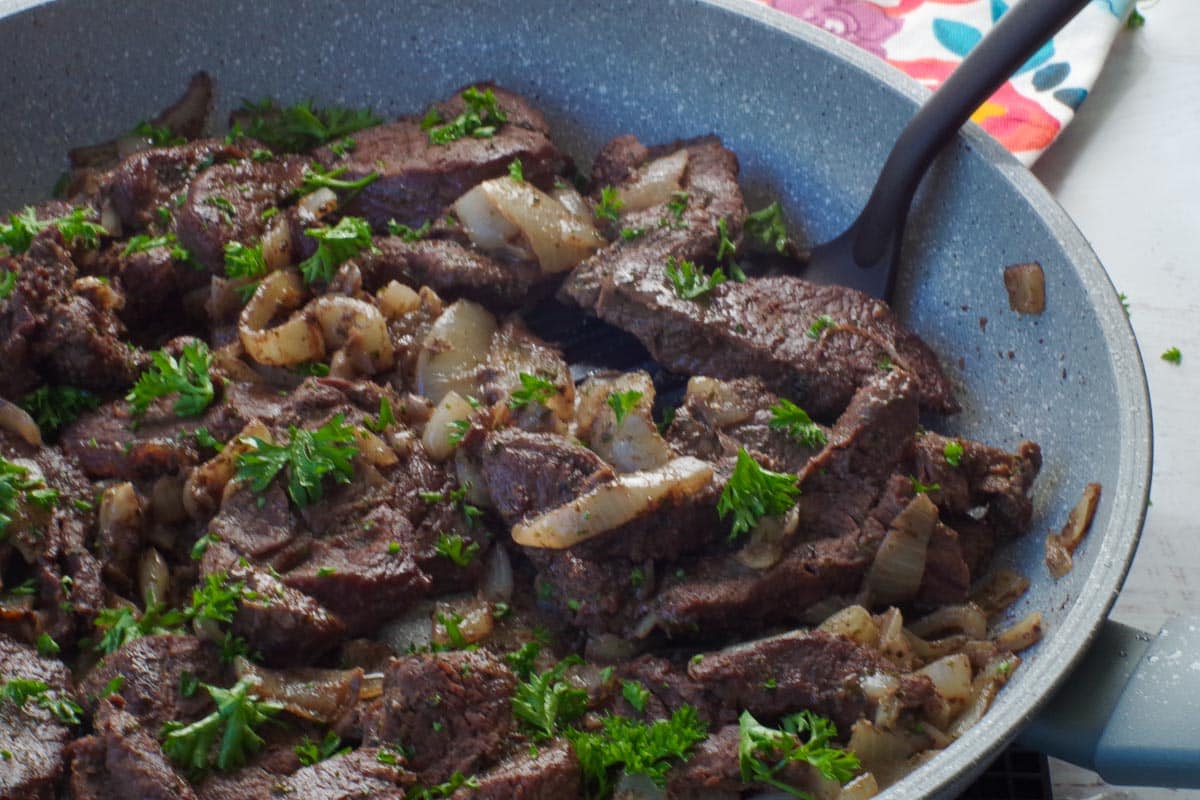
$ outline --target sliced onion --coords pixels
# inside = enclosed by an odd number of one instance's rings
[[[828,633],[845,637],[865,647],[874,649],[878,643],[879,637],[879,629],[870,613],[863,607],[859,605],[852,605],[841,610],[828,618],[820,625],[819,629]]]
[[[1044,311],[1046,298],[1044,273],[1041,265],[1035,262],[1006,266],[1003,274],[1004,282],[1011,310],[1024,314],[1040,314]]]
[[[27,443],[35,447],[42,447],[43,441],[39,427],[29,413],[19,406],[5,399],[0,398],[0,427],[16,434]]]
[[[918,494],[894,519],[878,550],[863,583],[873,603],[887,604],[904,602],[913,598],[919,589],[924,574],[928,541],[938,517],[937,509],[926,494]]]
[[[117,291],[111,283],[96,276],[85,276],[75,280],[72,286],[75,293],[87,297],[98,308],[105,310],[119,310],[124,308],[125,302],[125,296]]]
[[[737,391],[733,384],[725,381],[701,376],[691,378],[688,383],[686,395],[691,404],[701,408],[705,421],[716,428],[723,428],[749,420],[754,416],[755,408],[744,394]]]
[[[1038,642],[1042,637],[1044,627],[1041,613],[1036,611],[1030,614],[1001,633],[993,640],[999,650],[1010,652],[1019,652]]]
[[[99,211],[99,224],[103,227],[110,237],[119,238],[123,236],[123,225],[119,214],[111,198],[106,196],[101,205]]]
[[[256,419],[248,423],[238,436],[228,442],[216,456],[192,470],[185,481],[182,502],[188,515],[197,520],[207,519],[217,510],[227,484],[234,478],[237,469],[236,460],[238,455],[250,451],[254,446],[247,441],[252,437],[267,440],[271,437],[265,425]]]
[[[265,328],[277,314],[298,307],[303,297],[303,286],[299,275],[292,269],[273,272],[264,279],[241,313],[238,326],[239,337],[248,355],[258,363],[276,366],[283,366],[322,360],[326,354],[319,324],[298,313],[279,326],[269,329]]]
[[[907,671],[911,669],[915,661],[913,652],[904,629],[903,617],[898,609],[890,608],[878,617],[877,623],[879,630],[878,652],[902,670]]]
[[[420,308],[421,302],[419,294],[411,288],[393,280],[376,292],[376,299],[380,309],[388,320],[397,319]]]
[[[879,785],[872,773],[866,772],[854,778],[842,787],[841,792],[837,795],[837,800],[869,800],[877,795],[880,789]]]
[[[140,528],[142,511],[141,501],[136,490],[131,482],[123,482],[109,487],[102,495],[98,514],[98,523],[103,539],[109,539],[118,528]]]
[[[454,423],[469,420],[473,410],[472,405],[456,392],[450,391],[438,404],[426,425],[422,437],[422,442],[430,457],[438,461],[446,460],[457,447],[457,442],[451,439],[455,429]]]
[[[861,719],[854,724],[846,748],[858,755],[863,769],[877,776],[885,785],[905,771],[905,761],[914,753],[921,749],[925,743],[920,739],[897,732],[881,730],[869,721]]]
[[[486,563],[486,568],[480,588],[481,597],[491,602],[509,602],[512,598],[514,587],[514,577],[510,558],[505,548],[501,546],[495,546],[491,550]]]
[[[649,471],[620,475],[613,481],[601,485],[569,503],[513,526],[512,535],[514,542],[525,546],[554,549],[567,548],[621,526],[641,516],[650,514],[661,505],[699,491],[713,479],[713,470],[709,464],[691,457],[682,457],[673,460],[663,467]]]
[[[798,529],[799,517],[799,506],[793,506],[786,514],[779,516],[764,516],[751,529],[748,541],[735,555],[738,561],[749,568],[761,570],[769,568],[778,563],[787,550],[789,543]]]
[[[362,427],[357,427],[355,431],[359,457],[376,467],[391,467],[398,463],[399,459],[395,451],[378,436]]]
[[[559,202],[569,213],[577,217],[586,218],[593,214],[592,210],[585,199],[574,187],[564,183],[557,183],[552,192],[553,198]]]
[[[452,644],[445,621],[452,618],[457,620],[458,631],[467,644],[475,644],[486,639],[491,635],[494,625],[491,602],[476,598],[471,598],[452,602],[440,602],[436,604],[433,616],[432,642],[442,645]]]
[[[1052,575],[1057,579],[1068,573],[1073,567],[1073,553],[1090,528],[1101,495],[1101,485],[1097,483],[1089,483],[1085,488],[1081,499],[1070,512],[1066,523],[1060,533],[1048,535],[1045,542],[1045,561]]]
[[[151,547],[142,552],[138,565],[138,586],[144,602],[147,607],[165,602],[169,595],[170,581],[170,570],[166,561],[156,548]]]
[[[240,656],[234,662],[237,678],[247,678],[255,685],[254,691],[262,700],[280,703],[289,713],[306,720],[330,725],[359,700],[364,671],[360,668],[345,670],[336,670],[309,668],[269,669],[255,664]]]
[[[585,646],[585,657],[588,662],[598,662],[604,664],[615,664],[630,660],[638,654],[638,645],[633,641],[624,637],[613,634],[602,633],[589,637]]]
[[[506,177],[483,182],[469,191],[454,204],[455,213],[472,242],[482,250],[508,252],[524,258],[531,253],[545,274],[555,274],[571,268],[606,244],[587,217],[578,217],[572,214],[559,202],[527,182],[519,182]]]
[[[289,219],[286,214],[277,214],[269,220],[261,240],[262,253],[265,265],[271,271],[282,269],[292,262],[292,233]]]
[[[336,209],[338,205],[338,197],[331,188],[323,187],[299,198],[297,205],[301,211],[315,220],[319,220]]]
[[[958,653],[946,656],[925,666],[915,673],[929,677],[940,698],[946,702],[945,717],[934,721],[936,725],[945,726],[965,708],[971,698],[972,688],[972,672],[970,660],[965,654]]]
[[[589,447],[620,472],[634,472],[661,467],[669,461],[672,455],[670,447],[660,434],[652,417],[652,411],[655,395],[653,383],[648,373],[640,371],[616,376],[592,376],[579,386],[576,397],[575,416],[578,436],[588,443]],[[619,422],[609,400],[612,396],[636,391],[640,396]]]
[[[459,300],[447,308],[434,322],[422,343],[417,362],[417,391],[437,404],[449,391],[455,391],[461,395],[475,394],[478,390],[479,370],[487,356],[492,338],[497,329],[495,318],[481,306],[468,300]]]
[[[346,348],[347,356],[359,370],[367,374],[373,374],[390,368],[393,362],[393,347],[384,318],[379,309],[366,301],[339,295],[326,295],[312,302],[310,308],[313,316],[320,325],[325,344],[331,349]]]
[[[988,618],[996,617],[1014,604],[1029,588],[1030,580],[1011,569],[1001,568],[985,577],[972,591],[971,600],[984,611]]]
[[[648,163],[635,174],[632,179],[618,189],[618,196],[622,203],[622,211],[627,212],[642,210],[670,201],[675,193],[681,191],[683,175],[688,165],[689,155],[687,149],[680,149],[673,153]]]
[[[969,603],[964,605],[945,606],[908,625],[909,630],[918,637],[926,638],[951,632],[964,634],[972,639],[982,639],[986,637],[987,627],[987,620],[982,610],[973,604]]]
[[[993,659],[973,680],[969,705],[947,731],[951,737],[957,738],[982,718],[1000,690],[1007,681],[1012,672],[1020,663],[1020,658],[1012,654]]]

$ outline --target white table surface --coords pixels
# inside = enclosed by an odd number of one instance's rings
[[[1170,615],[1200,616],[1200,519],[1190,504],[1200,490],[1200,245],[1200,0],[1160,0],[1139,3],[1147,25],[1119,36],[1110,59],[1078,116],[1032,170],[1063,204],[1091,243],[1119,290],[1128,295],[1132,321],[1147,369],[1155,428],[1152,503],[1135,560],[1112,617],[1122,622],[1155,632]],[[1094,774],[1058,762],[1051,764],[1056,798],[1143,798],[1157,800],[1200,800],[1200,792],[1105,787]],[[1184,357],[1179,367],[1159,357],[1170,346],[1178,346]]]

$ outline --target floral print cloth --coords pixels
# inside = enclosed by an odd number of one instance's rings
[[[1007,10],[1012,0],[758,0],[781,11],[822,28],[882,58],[931,88],[936,88]],[[1111,45],[1133,5],[1133,0],[1094,0],[971,117],[1026,164],[1032,164],[1067,125],[1093,85]]]

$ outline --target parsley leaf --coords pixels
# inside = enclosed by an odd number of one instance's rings
[[[100,398],[88,391],[68,386],[54,386],[44,385],[23,397],[19,403],[34,419],[43,435],[51,438],[62,428],[74,422],[83,412],[92,410],[99,406]]]
[[[252,445],[252,449],[237,456],[237,478],[250,480],[253,491],[262,492],[280,471],[286,471],[288,495],[299,506],[307,506],[323,497],[322,479],[329,474],[339,483],[349,483],[353,476],[353,458],[356,454],[354,429],[344,421],[344,415],[338,414],[315,431],[289,426],[290,442],[286,445],[278,445],[256,437],[244,438],[243,442]]]
[[[580,661],[577,657],[569,657],[551,669],[538,674],[531,674],[526,681],[518,684],[512,698],[512,713],[536,742],[551,739],[565,726],[582,716],[587,709],[587,691],[573,686],[563,679],[566,669]]]
[[[623,392],[613,392],[608,395],[607,399],[607,403],[613,411],[618,425],[620,425],[625,417],[637,404],[643,398],[643,393],[636,390],[628,390]]]
[[[659,224],[660,227],[668,227],[676,229],[689,227],[683,220],[683,216],[687,208],[689,200],[688,192],[682,191],[673,192],[672,199],[665,205],[668,211],[670,216],[662,219]]]
[[[159,236],[152,236],[148,234],[140,234],[130,238],[121,253],[121,257],[127,257],[135,253],[144,252],[160,247],[168,249],[173,260],[194,266],[193,260],[190,252],[179,244],[176,235],[172,232],[168,232]]]
[[[456,446],[460,444],[470,428],[470,421],[465,419],[453,420],[447,423],[447,426],[450,430],[448,437],[450,444]]]
[[[964,446],[957,440],[951,440],[946,443],[943,449],[943,453],[945,460],[950,466],[957,467],[961,465],[961,459],[964,454],[965,450]]]
[[[388,397],[384,396],[380,398],[380,406],[379,411],[374,419],[368,419],[364,421],[364,426],[371,431],[378,433],[397,423],[394,415],[391,403]]]
[[[618,194],[618,190],[612,186],[606,186],[601,189],[600,200],[593,211],[596,218],[614,221],[618,220],[620,212],[624,205]]]
[[[441,800],[452,797],[459,788],[472,789],[479,788],[481,784],[478,778],[474,776],[467,777],[460,772],[454,772],[446,782],[430,787],[414,787],[407,790],[404,796],[405,800]]]
[[[406,225],[398,223],[393,219],[388,222],[388,230],[391,235],[400,237],[404,242],[415,242],[427,236],[432,226],[432,220],[427,220],[420,226],[416,228],[412,228]]]
[[[509,163],[507,171],[510,178],[517,182],[525,182],[522,162],[519,158],[515,158],[512,162]]]
[[[245,135],[262,142],[277,151],[296,152],[307,151],[360,130],[380,124],[383,120],[370,111],[336,107],[316,108],[308,101],[284,108],[279,106],[273,100],[267,99],[257,103],[245,102],[238,115],[244,120]]]
[[[36,647],[39,654],[45,657],[52,657],[58,654],[61,649],[60,645],[47,633],[43,632],[37,638],[36,643]]]
[[[13,678],[0,685],[0,702],[9,701],[19,708],[23,707],[29,700],[33,700],[36,706],[47,710],[65,725],[78,725],[81,721],[82,708],[68,697],[63,697],[55,690],[51,690],[47,684],[39,680]]]
[[[8,225],[0,223],[0,244],[8,248],[11,253],[16,254],[25,252],[39,232],[53,226],[58,228],[64,240],[93,250],[99,246],[100,237],[108,235],[107,229],[85,218],[94,212],[84,208],[76,208],[66,216],[44,220],[38,220],[34,207],[25,207],[20,213],[10,213]]]
[[[605,716],[600,731],[590,732],[571,730],[566,733],[580,762],[585,782],[585,796],[594,799],[611,797],[619,766],[625,774],[646,774],[658,787],[665,785],[667,773],[674,763],[686,759],[694,746],[708,737],[707,727],[693,707],[684,704],[667,719],[648,723],[617,716]]]
[[[788,240],[788,234],[780,203],[776,201],[764,208],[748,215],[744,227],[744,237],[753,248],[762,252],[775,252],[781,254],[785,252]]]
[[[940,491],[941,487],[939,483],[925,484],[920,481],[916,476],[909,476],[913,492],[918,495],[936,491]]]
[[[319,163],[312,163],[305,168],[299,193],[306,194],[320,188],[326,188],[349,191],[351,197],[375,181],[381,176],[375,170],[356,180],[343,180],[339,178],[347,171],[347,167],[341,167],[327,171]]]
[[[518,376],[522,388],[512,391],[509,402],[509,408],[515,410],[523,408],[531,403],[543,405],[548,401],[550,397],[557,393],[557,388],[550,380],[537,375],[521,372]]]
[[[640,715],[645,712],[646,703],[650,695],[650,691],[637,681],[622,680],[622,696]]]
[[[328,758],[350,752],[352,748],[348,746],[343,747],[339,736],[332,730],[327,732],[320,742],[313,741],[307,736],[302,739],[301,743],[295,746],[294,749],[302,766],[310,766]]]
[[[678,260],[672,255],[667,261],[666,274],[677,296],[686,300],[695,300],[708,293],[727,280],[725,274],[719,266],[711,275],[707,275],[702,268],[688,260]]]
[[[231,279],[257,279],[266,275],[268,270],[264,257],[261,243],[251,246],[234,241],[229,241],[224,248],[224,267],[226,276]]]
[[[188,726],[176,721],[168,721],[163,727],[163,751],[171,760],[195,774],[203,773],[213,764],[222,771],[233,769],[245,764],[248,756],[260,750],[265,741],[255,730],[283,709],[279,703],[261,701],[251,691],[251,683],[244,677],[228,690],[206,684],[201,684],[216,704],[217,710]],[[218,734],[220,738],[215,760],[212,755],[213,745],[218,743]]]
[[[783,718],[778,729],[769,728],[759,723],[748,711],[744,711],[739,720],[739,762],[742,781],[746,783],[763,783],[797,797],[807,798],[809,795],[783,782],[778,776],[789,763],[798,762],[810,764],[826,779],[843,783],[851,779],[861,767],[858,757],[852,753],[829,745],[837,735],[836,726],[829,720],[806,710]]]
[[[536,660],[541,651],[541,645],[536,641],[529,641],[522,645],[517,651],[506,654],[505,658],[513,672],[522,680],[528,680],[534,673]]]
[[[806,333],[808,337],[815,340],[819,340],[823,332],[827,329],[836,325],[835,321],[829,314],[822,314],[811,324]]]
[[[800,492],[795,475],[770,471],[762,467],[747,452],[744,447],[740,446],[735,467],[720,496],[717,509],[722,520],[732,511],[734,518],[729,540],[733,541],[753,528],[762,517],[782,515],[791,508]]]
[[[466,106],[465,110],[448,123],[440,124],[441,118],[436,109],[430,109],[422,123],[422,128],[427,131],[432,144],[444,145],[465,137],[482,138],[490,138],[494,136],[498,128],[507,121],[507,114],[499,107],[492,89],[481,91],[476,87],[472,86],[463,91],[461,96]]]
[[[10,270],[4,269],[2,278],[0,276],[0,300],[7,300],[11,295],[16,284],[18,273],[16,270]]]
[[[771,407],[772,418],[769,424],[770,429],[786,431],[791,437],[807,447],[815,449],[824,446],[827,442],[827,437],[823,430],[813,421],[805,411],[790,401],[781,398],[778,403]]]
[[[1163,360],[1176,365],[1181,364],[1182,356],[1181,352],[1178,347],[1174,346],[1168,349],[1161,354],[1162,361]]]
[[[621,229],[620,234],[621,238],[626,241],[633,241],[643,236],[647,233],[647,229],[640,227],[627,227]]]
[[[468,567],[481,547],[477,542],[469,541],[459,534],[452,534],[440,533],[435,546],[435,552],[451,561],[458,567]]]
[[[367,221],[357,217],[348,216],[343,218],[333,227],[310,228],[305,231],[307,235],[318,240],[318,249],[313,255],[301,262],[298,266],[306,282],[310,284],[320,281],[327,283],[331,281],[338,266],[347,260],[357,255],[364,249],[372,248],[371,229]]]
[[[183,417],[200,415],[214,399],[214,389],[209,371],[212,364],[212,356],[207,346],[202,341],[185,345],[178,360],[162,349],[151,354],[152,363],[150,368],[144,372],[126,396],[134,415],[142,415],[155,399],[173,394],[179,394],[173,408],[175,415]]]
[[[39,488],[44,488],[44,482],[31,476],[28,468],[0,457],[0,542],[6,538],[7,530],[19,508],[18,504],[23,496],[27,502],[32,501],[30,494]]]
[[[168,147],[186,143],[187,139],[181,136],[177,136],[167,125],[156,125],[148,121],[143,120],[132,129],[131,133],[146,138],[154,147]]]

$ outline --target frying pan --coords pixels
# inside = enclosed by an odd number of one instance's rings
[[[171,101],[196,69],[207,69],[220,84],[218,118],[247,96],[371,106],[385,116],[411,112],[469,82],[489,78],[527,95],[546,112],[558,142],[584,164],[610,136],[632,131],[649,143],[716,132],[739,154],[750,206],[779,197],[798,236],[819,243],[842,230],[866,198],[893,139],[926,94],[924,88],[829,34],[756,5],[728,0],[626,0],[565,4],[557,0],[487,0],[483,2],[276,0],[225,3],[214,0],[0,0],[0,210],[48,195],[70,146],[117,136]],[[1030,577],[1033,587],[1010,614],[1044,613],[1047,631],[981,723],[885,794],[889,798],[956,794],[1023,728],[1038,745],[1061,752],[1063,726],[1077,723],[1081,704],[1059,699],[1053,725],[1029,723],[1063,683],[1090,699],[1121,692],[1111,669],[1071,674],[1096,638],[1107,647],[1089,660],[1132,672],[1141,651],[1161,645],[1105,622],[1137,543],[1145,512],[1151,465],[1151,417],[1143,369],[1133,334],[1108,278],[1080,233],[1040,184],[982,131],[969,125],[936,163],[914,205],[894,306],[937,352],[961,387],[962,414],[935,423],[938,429],[1012,448],[1023,437],[1042,444],[1046,465],[1036,487],[1033,533],[998,553],[997,561]],[[1157,742],[1117,742],[1164,681],[1151,675],[1122,699],[1126,722],[1069,733],[1077,758],[1129,783],[1200,781],[1200,757],[1184,733],[1196,724],[1182,714],[1193,700],[1178,683],[1148,729]],[[1042,533],[1060,527],[1087,482],[1105,487],[1095,521],[1069,575],[1053,582],[1043,564]],[[1009,312],[1000,269],[1033,259],[1046,271],[1048,308],[1040,317]],[[1175,647],[1200,624],[1179,622],[1171,632]]]

